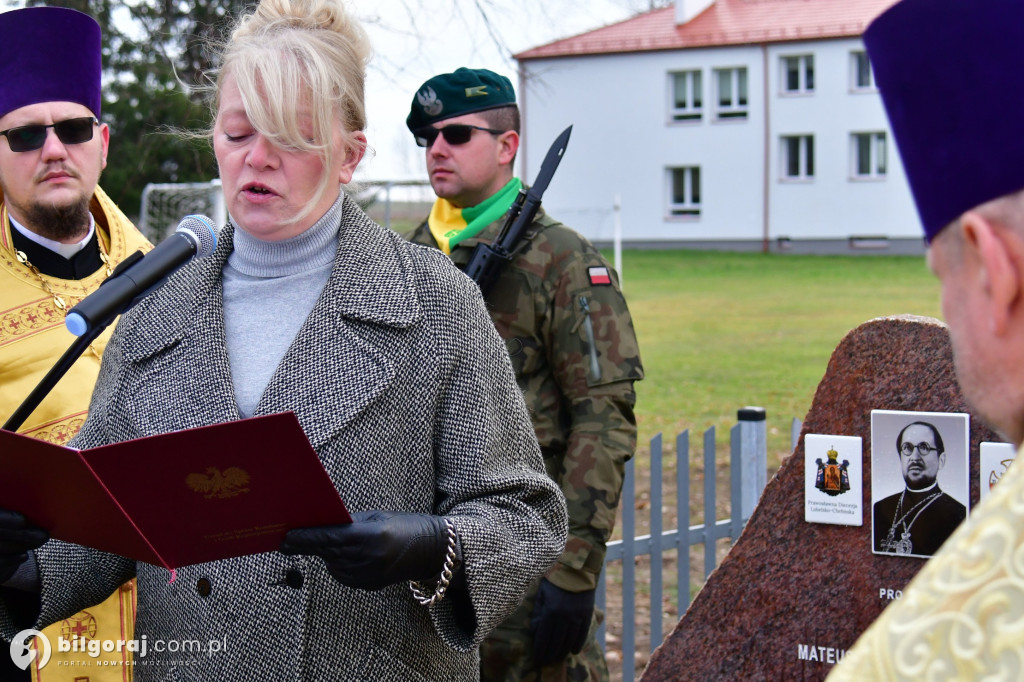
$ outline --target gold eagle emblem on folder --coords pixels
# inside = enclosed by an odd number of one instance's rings
[[[239,467],[229,467],[222,472],[214,467],[208,467],[205,474],[199,473],[189,474],[186,478],[186,483],[189,488],[204,495],[204,499],[222,499],[234,497],[240,494],[249,492],[248,485],[250,481],[250,475]]]

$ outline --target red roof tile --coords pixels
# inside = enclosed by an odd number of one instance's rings
[[[644,13],[620,22],[524,51],[514,56],[518,60],[734,45],[767,43],[860,36],[872,20],[897,0],[716,0],[711,6],[685,24],[677,25],[673,6]]]

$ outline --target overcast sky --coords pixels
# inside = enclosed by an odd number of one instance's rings
[[[436,74],[454,71],[457,67],[488,68],[510,78],[517,90],[516,62],[510,57],[514,53],[625,19],[650,7],[651,0],[350,0],[351,6],[367,27],[375,52],[368,75],[367,89],[368,119],[367,137],[377,154],[363,161],[358,176],[361,180],[389,180],[425,178],[423,150],[416,147],[404,123],[418,85]]]

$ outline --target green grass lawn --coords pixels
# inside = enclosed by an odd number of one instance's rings
[[[716,426],[720,452],[727,452],[728,431],[736,422],[736,410],[749,404],[766,408],[768,420],[768,463],[771,473],[790,452],[790,424],[793,417],[804,419],[833,350],[847,333],[869,319],[906,313],[940,318],[938,281],[929,272],[923,257],[885,256],[821,256],[681,251],[627,251],[623,252],[623,285],[637,329],[646,378],[637,385],[640,457],[644,457],[649,440],[660,431],[670,444],[677,433],[690,428],[692,444],[709,426]]]

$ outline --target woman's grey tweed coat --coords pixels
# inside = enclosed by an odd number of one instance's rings
[[[267,386],[255,415],[293,410],[350,510],[385,509],[444,515],[457,527],[475,627],[467,632],[456,617],[454,594],[429,609],[416,603],[406,583],[373,592],[346,588],[331,578],[320,559],[271,553],[181,568],[172,584],[167,570],[51,540],[37,553],[43,583],[42,622],[54,622],[98,601],[137,571],[139,582],[138,636],[147,635],[149,653],[135,665],[136,680],[449,680],[478,678],[477,644],[514,608],[527,588],[558,557],[567,536],[564,499],[545,473],[536,440],[504,346],[489,319],[476,288],[441,252],[412,245],[373,223],[346,198],[335,265],[323,293]],[[123,317],[107,350],[87,421],[73,445],[84,448],[240,418],[233,394],[222,317],[221,269],[232,249],[232,229],[227,227],[214,254],[190,265]],[[210,655],[155,652],[155,641],[222,641],[226,651]],[[206,597],[196,589],[200,578],[212,587]],[[160,476],[160,462],[138,462]],[[295,585],[292,570],[303,574],[301,588]],[[2,613],[6,636],[11,636],[9,617]],[[166,509],[167,523],[174,523],[176,509]]]

